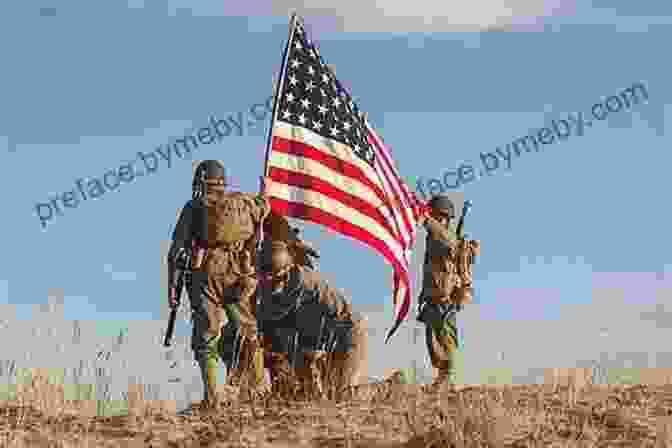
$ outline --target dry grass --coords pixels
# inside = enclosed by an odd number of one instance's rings
[[[220,411],[210,416],[177,416],[167,404],[144,400],[141,394],[128,393],[130,415],[108,418],[95,416],[95,401],[65,401],[61,386],[51,385],[40,371],[36,369],[31,383],[17,390],[17,399],[0,404],[0,447],[132,447],[136,446],[171,447],[199,446],[204,447],[398,447],[590,447],[594,446],[653,447],[672,447],[672,386],[624,386],[602,387],[588,385],[577,390],[574,386],[470,386],[430,394],[420,386],[398,384],[396,375],[387,384],[359,386],[350,399],[340,403],[329,401],[304,403],[280,401],[272,398],[261,401],[241,401],[233,389],[223,387],[221,392],[232,398]]]

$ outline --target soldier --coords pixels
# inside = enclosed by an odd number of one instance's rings
[[[455,216],[455,208],[451,200],[445,195],[438,195],[433,197],[429,203],[429,207],[422,215],[418,223],[424,225],[428,233],[426,241],[426,253],[423,271],[423,287],[419,298],[420,310],[418,320],[426,324],[426,344],[433,367],[439,371],[433,383],[433,390],[445,382],[455,384],[455,353],[459,346],[456,317],[456,311],[461,310],[463,305],[472,302],[472,259],[480,253],[480,241],[464,240],[463,225],[454,226],[451,221]]]
[[[200,369],[204,388],[204,397],[200,407],[205,410],[216,409],[218,402],[216,391],[216,372],[218,355],[222,349],[220,342],[222,329],[225,323],[235,328],[241,350],[241,369],[249,369],[249,362],[262,357],[249,355],[260,350],[256,336],[255,293],[257,283],[255,271],[256,244],[259,227],[271,208],[265,195],[226,191],[226,173],[221,163],[213,160],[207,160],[200,163],[195,172],[193,183],[193,197],[183,208],[173,234],[173,240],[168,256],[169,282],[175,274],[176,259],[181,251],[189,250],[191,255],[191,275],[187,286],[192,312],[193,328],[191,346]],[[172,306],[177,298],[170,296],[169,300]]]
[[[327,369],[331,370],[331,378],[342,388],[352,384],[359,374],[362,349],[366,348],[366,321],[352,311],[352,307],[345,297],[326,283],[313,268],[309,257],[319,257],[317,253],[298,238],[297,230],[290,227],[283,219],[271,214],[267,235],[264,242],[262,258],[265,270],[271,274],[260,286],[259,320],[265,348],[270,354],[273,392],[282,395],[292,395],[298,391],[294,379],[298,378],[300,384],[298,389],[309,397],[324,398]],[[292,367],[296,368],[296,378],[293,374]]]

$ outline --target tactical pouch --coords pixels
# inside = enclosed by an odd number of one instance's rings
[[[454,312],[459,311],[459,307],[452,304],[437,304],[429,302],[425,302],[422,306],[419,314],[417,320],[423,323],[430,325],[438,321],[442,321],[449,317]]]

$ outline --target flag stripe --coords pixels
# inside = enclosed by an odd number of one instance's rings
[[[408,227],[410,226],[404,213],[400,210],[401,200],[389,173],[383,163],[377,163],[376,166],[381,174],[382,179],[388,193],[388,196],[391,197],[390,204],[397,225],[400,241],[406,249],[410,243],[410,239]]]
[[[405,231],[401,234],[405,236],[406,247],[410,247],[414,239],[415,231],[415,217],[409,218],[408,210],[412,204],[406,190],[401,186],[404,182],[401,179],[388,152],[389,150],[371,127],[367,124],[370,136],[376,152],[379,156],[376,160],[380,160],[380,164],[384,171],[388,172],[393,181],[387,180],[391,184],[395,199],[401,212],[405,227]]]
[[[396,239],[405,247],[405,239],[403,235],[403,223],[402,223],[398,212],[395,207],[394,201],[388,199],[384,205],[386,209],[388,209],[391,214],[392,219],[395,226],[394,234]],[[386,174],[378,162],[376,160],[375,168],[387,198],[392,198],[392,189]]]
[[[409,220],[412,225],[408,226],[407,229],[413,236],[416,232],[415,223],[419,214],[418,203],[417,199],[406,184],[402,179],[391,157],[391,154],[389,149],[377,135],[373,129],[369,127],[370,133],[373,138],[374,146],[379,149],[379,151],[385,163],[394,176],[395,181],[395,185],[399,190],[404,199],[402,210],[410,216]]]
[[[393,278],[394,302],[394,326],[387,332],[386,340],[390,338],[406,317],[409,310],[411,301],[410,278],[410,248],[415,240],[417,215],[415,211],[415,201],[410,200],[408,188],[401,179],[392,160],[387,148],[368,123],[366,124],[369,134],[369,140],[373,145],[376,155],[376,163],[378,171],[382,173],[382,177],[387,185],[388,197],[392,197],[392,212],[398,227],[398,237],[403,246],[404,256],[402,267],[403,279],[399,271],[395,271]]]
[[[321,207],[313,206],[304,201],[288,200],[284,198],[280,198],[274,191],[274,195],[269,200],[273,209],[286,215],[324,225],[338,232],[351,237],[362,242],[371,247],[383,255],[390,263],[395,270],[403,271],[394,252],[387,243],[364,227],[355,224],[351,221],[340,216]],[[404,275],[400,277],[404,281]]]
[[[349,148],[336,141],[325,138],[308,130],[303,129],[297,130],[288,124],[280,122],[274,126],[273,150],[302,157],[306,157],[319,162],[336,172],[341,176],[355,179],[370,188],[377,196],[381,204],[386,202],[385,194],[380,185],[372,181],[377,178],[373,168],[365,162],[353,155]]]
[[[375,208],[368,202],[355,195],[338,188],[335,184],[327,182],[321,178],[316,176],[317,172],[304,169],[291,170],[280,168],[276,164],[272,164],[269,170],[269,177],[274,181],[279,183],[297,188],[304,191],[308,190],[317,192],[329,198],[329,200],[334,201],[357,211],[374,220],[388,233],[393,234],[393,230],[385,216],[381,213],[380,209]]]
[[[378,224],[373,218],[361,213],[355,209],[349,208],[316,191],[303,189],[277,182],[273,177],[270,177],[269,188],[270,194],[274,197],[290,202],[306,205],[311,205],[320,208],[330,215],[338,216],[340,220],[346,220],[358,227],[367,230],[367,234],[371,235],[385,244],[389,252],[395,256],[399,260],[403,260],[403,252],[397,241],[392,237],[386,229]],[[396,264],[401,264],[397,260]]]
[[[302,173],[327,180],[341,190],[357,195],[362,200],[368,202],[382,213],[386,219],[390,219],[390,212],[384,205],[384,191],[369,178],[364,170],[358,167],[356,162],[362,162],[357,158],[344,160],[324,153],[322,150],[332,150],[327,142],[322,148],[315,148],[300,142],[289,141],[277,136],[277,150],[272,151],[269,160],[270,165],[283,169]],[[373,172],[370,166],[366,167]]]

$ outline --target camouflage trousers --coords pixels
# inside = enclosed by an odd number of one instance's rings
[[[438,370],[440,376],[435,380],[447,380],[454,383],[456,371],[455,355],[459,345],[456,317],[454,316],[444,320],[437,320],[431,323],[426,324],[426,330],[425,332],[427,349],[429,354],[432,366]]]
[[[217,369],[220,356],[220,344],[222,329],[228,321],[236,321],[240,326],[241,332],[245,333],[256,334],[256,327],[249,324],[252,320],[249,315],[250,305],[254,299],[254,292],[256,288],[256,280],[248,276],[236,276],[229,274],[218,275],[217,273],[199,271],[193,272],[188,288],[192,314],[192,327],[191,347],[194,353],[194,357],[199,367],[204,388],[204,403],[215,406],[218,400],[217,393]]]

